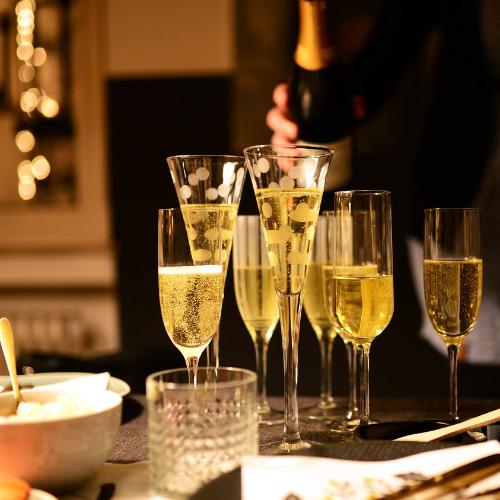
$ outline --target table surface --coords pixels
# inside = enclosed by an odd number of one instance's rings
[[[109,461],[115,463],[131,463],[148,459],[147,428],[147,412],[145,408],[146,403],[144,395],[130,395],[124,399],[123,416],[123,422]],[[437,398],[372,398],[371,405],[371,414],[374,419],[380,422],[388,422],[412,420],[447,420],[447,400]],[[301,420],[299,426],[302,437],[318,441],[339,444],[332,448],[338,458],[363,459],[365,454],[369,454],[365,459],[378,459],[391,458],[391,450],[379,445],[381,456],[377,457],[377,442],[373,442],[374,446],[367,446],[366,442],[361,446],[353,447],[351,442],[341,442],[338,434],[331,432],[322,421]],[[500,407],[500,399],[461,399],[459,403],[459,413],[462,418],[468,418]],[[279,440],[283,430],[283,425],[259,426],[259,443],[261,447],[261,452],[265,455],[265,446],[268,442]],[[299,397],[299,407],[304,408],[316,404],[318,399],[308,397]],[[269,401],[272,407],[279,409],[282,405],[282,398],[276,397],[269,397]],[[442,445],[435,443],[426,443],[422,445],[426,449],[432,449]],[[340,406],[345,405],[345,399],[339,397],[338,402]],[[398,455],[405,454],[403,450],[397,450]]]

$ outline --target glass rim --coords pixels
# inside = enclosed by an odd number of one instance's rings
[[[158,209],[158,213],[176,212],[181,212],[182,214],[182,209],[179,207],[172,207],[170,208],[162,208]]]
[[[231,158],[241,162],[245,160],[244,156],[239,155],[219,154],[182,154],[180,155],[172,155],[166,157],[167,161],[170,159],[193,159],[191,160],[200,159],[227,159]]]
[[[425,208],[423,213],[442,212],[458,212],[480,212],[480,208],[476,207],[437,207],[433,208]]]
[[[217,371],[237,373],[243,373],[246,377],[240,380],[208,382],[199,382],[198,387],[203,389],[208,388],[233,388],[251,383],[257,382],[257,373],[248,369],[236,367],[198,367],[197,370],[199,374],[202,370],[206,372],[211,371],[217,373]],[[187,374],[189,370],[186,368],[176,368],[157,371],[152,373],[146,377],[146,385],[152,381],[160,377],[165,374],[185,373]],[[163,382],[163,387],[169,389],[174,389],[191,390],[194,388],[189,384],[188,377],[185,382]]]
[[[380,195],[391,194],[391,191],[387,190],[375,189],[374,190],[368,189],[355,189],[351,190],[345,190],[335,191],[334,194],[337,195],[347,194],[351,194],[356,193],[354,194],[368,195],[366,194]],[[336,210],[331,210],[334,211]]]
[[[289,144],[278,145],[268,144],[261,144],[244,148],[243,152],[245,156],[252,155],[262,149],[271,151],[281,149],[294,151],[292,150],[304,149],[317,152],[317,154],[300,155],[296,154],[285,155],[276,153],[277,154],[267,154],[264,156],[271,158],[288,158],[292,159],[305,158],[325,158],[334,154],[333,150],[324,146]]]

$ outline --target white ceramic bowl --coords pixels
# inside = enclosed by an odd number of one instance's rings
[[[78,397],[93,410],[88,414],[59,418],[50,420],[24,421],[9,420],[0,422],[0,471],[26,480],[31,486],[56,493],[67,491],[78,487],[108,458],[113,446],[121,423],[122,396],[110,391],[100,391],[93,393],[82,393]],[[50,391],[38,392],[34,391],[23,395],[24,400],[42,403],[54,400],[63,393]],[[0,396],[0,412],[3,405],[9,405],[12,398],[11,392],[10,397],[6,394]]]

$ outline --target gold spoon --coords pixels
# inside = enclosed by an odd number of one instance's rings
[[[21,395],[17,375],[16,363],[13,334],[10,322],[7,318],[0,318],[0,342],[9,373],[14,395],[14,401],[15,405],[9,414],[15,414],[20,401],[21,401]]]

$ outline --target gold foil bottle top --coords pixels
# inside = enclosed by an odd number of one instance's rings
[[[298,40],[294,57],[296,64],[304,69],[312,71],[322,69],[333,63],[335,59],[335,51],[329,35],[326,13],[327,13],[327,0],[299,0],[299,29]]]

